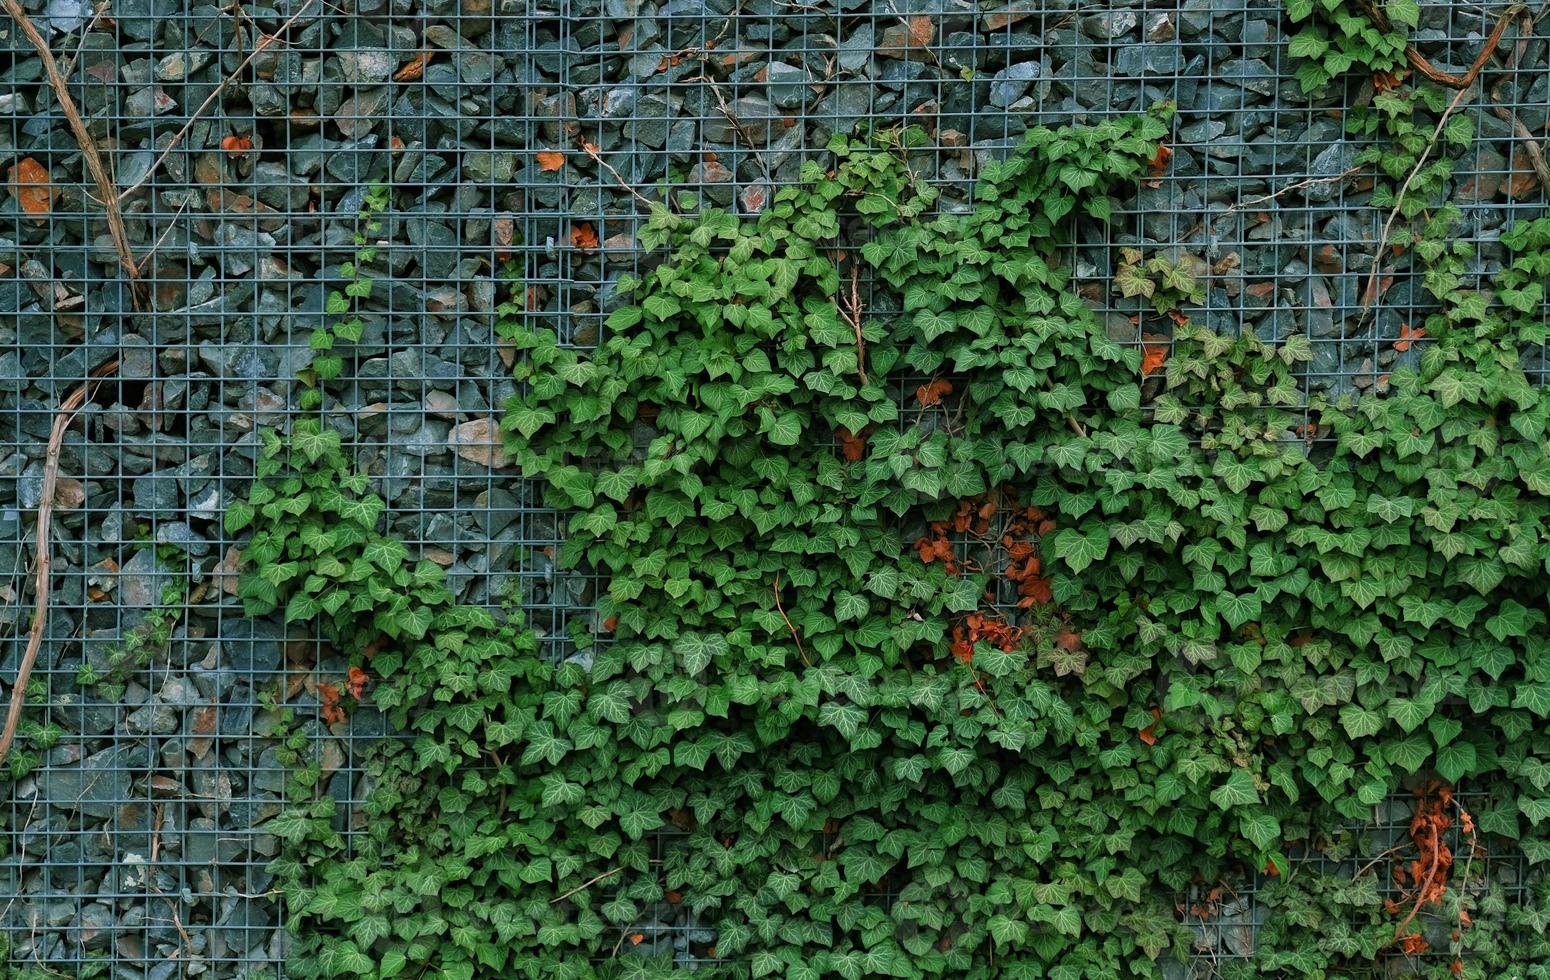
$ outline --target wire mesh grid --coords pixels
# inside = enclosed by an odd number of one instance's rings
[[[916,155],[951,209],[970,206],[977,170],[1015,145],[1027,126],[1089,121],[1176,101],[1169,165],[1125,196],[1109,225],[1076,224],[1068,257],[1077,286],[1117,341],[1167,336],[1171,322],[1114,288],[1123,248],[1190,264],[1207,290],[1182,312],[1218,330],[1314,340],[1304,386],[1340,394],[1381,390],[1391,369],[1417,360],[1428,303],[1408,254],[1379,251],[1384,219],[1367,172],[1345,177],[1365,143],[1344,131],[1344,115],[1373,96],[1362,80],[1310,101],[1298,91],[1281,5],[1273,0],[1205,0],[1077,5],[1067,0],[848,0],[807,4],[765,0],[299,0],[221,5],[162,0],[38,0],[26,7],[96,148],[84,151],[38,53],[11,23],[0,30],[0,161],[8,180],[0,202],[0,563],[1,689],[13,685],[33,611],[34,540],[50,432],[73,391],[86,393],[61,438],[50,540],[52,593],[30,706],[0,810],[0,917],[10,963],[66,976],[283,975],[288,946],[267,866],[279,843],[261,828],[283,799],[287,742],[322,764],[328,793],[348,806],[361,798],[364,754],[387,727],[369,706],[330,726],[319,701],[348,665],[315,639],[243,617],[233,592],[239,557],[219,517],[247,489],[260,427],[285,424],[329,288],[339,286],[368,186],[391,186],[365,335],[348,349],[331,419],[390,506],[393,529],[442,566],[466,602],[519,596],[552,655],[566,654],[573,625],[589,631],[597,580],[557,564],[565,526],[491,443],[515,356],[494,328],[500,302],[579,347],[596,343],[623,274],[643,269],[638,193],[657,199],[664,183],[752,214],[835,134],[862,123],[924,126],[931,140]],[[1500,230],[1544,205],[1514,121],[1540,135],[1550,117],[1546,21],[1512,26],[1462,115],[1474,128],[1449,185],[1482,281],[1501,266]],[[1498,15],[1495,6],[1423,3],[1417,43],[1439,65],[1468,66]],[[107,219],[106,196],[122,215],[134,284]],[[1238,949],[1218,925],[1205,958]],[[1377,315],[1361,316],[1376,257]],[[869,310],[886,312],[889,294],[867,282]],[[86,154],[96,152],[112,186],[95,185]],[[698,956],[703,944],[685,923],[683,942]]]

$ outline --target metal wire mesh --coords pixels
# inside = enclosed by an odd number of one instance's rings
[[[915,154],[953,209],[970,205],[977,169],[1012,148],[1026,127],[1092,120],[1177,102],[1170,165],[1127,196],[1109,225],[1077,224],[1069,259],[1079,289],[1118,341],[1168,335],[1168,322],[1113,286],[1124,247],[1191,263],[1207,291],[1183,312],[1223,332],[1252,328],[1269,341],[1305,330],[1315,346],[1302,383],[1341,394],[1371,391],[1421,350],[1409,337],[1430,306],[1408,255],[1381,256],[1379,314],[1359,318],[1385,215],[1364,176],[1285,188],[1345,171],[1364,144],[1343,131],[1342,116],[1373,95],[1361,81],[1310,101],[1298,91],[1278,0],[1187,0],[1078,6],[1069,0],[824,0],[371,0],[214,5],[168,0],[41,0],[27,5],[109,170],[145,293],[139,312],[79,144],[27,38],[8,23],[0,32],[0,161],[10,181],[0,204],[0,623],[6,632],[0,686],[10,691],[32,612],[33,537],[48,436],[62,401],[84,384],[89,395],[63,437],[51,543],[53,596],[20,758],[31,764],[0,801],[0,921],[10,963],[75,976],[283,975],[287,946],[267,864],[279,846],[260,826],[279,809],[286,773],[280,704],[296,713],[286,739],[323,765],[328,793],[347,805],[360,800],[363,752],[387,727],[370,709],[330,727],[321,719],[317,685],[338,681],[348,665],[314,639],[243,618],[233,592],[238,557],[219,517],[247,489],[259,428],[285,422],[329,286],[338,284],[367,187],[392,188],[364,338],[348,348],[333,422],[390,505],[394,531],[443,566],[466,602],[518,594],[552,654],[566,652],[572,623],[588,623],[599,584],[585,572],[556,569],[565,526],[491,443],[515,353],[494,331],[498,303],[580,347],[596,343],[623,275],[650,261],[635,245],[643,214],[632,190],[657,198],[665,185],[752,214],[829,140],[861,123],[924,126],[931,140]],[[1450,183],[1481,278],[1501,267],[1500,229],[1544,206],[1512,118],[1541,135],[1550,116],[1547,26],[1513,27],[1466,108],[1476,136]],[[1468,65],[1498,12],[1472,3],[1423,3],[1418,44],[1439,65]],[[1200,925],[1203,962],[1251,949],[1260,914],[1249,889],[1234,909]],[[704,953],[697,922],[660,929],[687,956]],[[871,310],[887,310],[888,294],[867,284]],[[1550,366],[1542,350],[1527,354],[1542,379]],[[112,360],[114,376],[90,385],[93,370]]]

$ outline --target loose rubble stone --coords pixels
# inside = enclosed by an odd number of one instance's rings
[[[870,118],[922,124],[933,140],[909,162],[942,190],[942,209],[969,209],[978,168],[1011,152],[1028,126],[1093,121],[1176,97],[1171,161],[1120,204],[1102,234],[1079,228],[1071,265],[1110,338],[1131,345],[1152,329],[1148,308],[1105,295],[1117,247],[1180,251],[1201,261],[1211,288],[1188,314],[1216,329],[1312,341],[1307,387],[1364,397],[1420,354],[1378,343],[1428,315],[1431,303],[1401,262],[1361,337],[1351,337],[1383,219],[1361,174],[1342,180],[1366,145],[1330,113],[1341,101],[1300,95],[1279,7],[1220,0],[1106,6],[1063,0],[913,0],[893,8],[699,0],[578,0],[579,5],[505,0],[367,0],[309,8],[245,68],[254,32],[275,31],[303,7],[115,0],[102,19],[87,0],[23,0],[58,55],[75,62],[70,82],[121,191],[130,239],[143,249],[150,316],[140,314],[38,59],[13,33],[0,113],[0,171],[26,155],[45,163],[57,191],[50,220],[28,219],[0,194],[0,424],[0,568],[30,568],[45,446],[58,404],[97,365],[119,361],[68,431],[55,493],[55,606],[42,659],[52,683],[42,713],[64,733],[17,796],[13,849],[47,886],[47,899],[0,882],[4,923],[39,962],[73,963],[104,953],[114,976],[229,978],[283,969],[287,947],[270,881],[248,881],[281,846],[259,828],[281,809],[286,775],[258,696],[292,673],[283,625],[240,616],[241,542],[222,528],[224,510],[249,490],[262,428],[288,425],[330,291],[341,289],[367,187],[388,185],[395,207],[378,233],[359,342],[335,344],[346,365],[327,416],[389,506],[389,527],[443,567],[462,599],[493,602],[519,577],[537,627],[556,637],[568,627],[561,608],[590,603],[598,584],[523,543],[562,540],[562,523],[513,472],[497,425],[520,353],[495,330],[506,302],[578,345],[597,340],[597,322],[624,303],[618,279],[649,267],[639,245],[644,209],[626,186],[656,200],[664,184],[696,192],[697,203],[757,216],[825,144]],[[1456,159],[1446,190],[1466,211],[1460,234],[1477,248],[1470,274],[1489,280],[1504,259],[1500,234],[1542,191],[1513,128],[1481,99],[1462,105],[1480,137]],[[82,663],[96,667],[171,596],[174,636],[112,696],[69,683]],[[1490,93],[1540,136],[1550,121],[1549,45],[1530,38],[1513,70],[1493,74]],[[379,712],[353,714],[349,739],[311,732],[331,772],[325,791],[347,802],[368,742],[389,732]],[[1440,65],[1481,43],[1479,17],[1424,3],[1417,46]],[[1256,908],[1227,902],[1195,933],[1215,956],[1247,956]],[[197,944],[188,950],[144,881],[153,817],[163,806],[164,883]],[[685,917],[660,952],[715,942],[710,927]],[[27,604],[0,600],[0,626],[25,634]],[[590,223],[601,247],[577,247],[572,221]],[[1318,181],[1267,203],[1227,211],[1311,178]],[[14,679],[16,652],[0,653],[0,683]],[[896,315],[883,294],[868,309]],[[617,176],[580,151],[586,142]]]

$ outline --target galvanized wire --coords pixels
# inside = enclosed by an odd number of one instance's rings
[[[258,428],[285,424],[329,286],[339,285],[367,187],[391,186],[364,339],[349,349],[331,420],[390,504],[394,531],[442,565],[466,602],[518,595],[552,655],[566,653],[572,624],[594,627],[595,576],[557,567],[565,524],[491,447],[479,448],[510,395],[512,350],[496,331],[497,304],[581,347],[597,342],[620,279],[652,261],[637,245],[646,198],[679,192],[752,214],[835,134],[860,124],[924,126],[931,140],[913,156],[943,188],[942,208],[970,207],[978,168],[1010,151],[1028,126],[1086,122],[1176,102],[1172,160],[1125,198],[1110,224],[1076,223],[1069,259],[1079,289],[1117,340],[1167,335],[1170,322],[1113,287],[1123,247],[1200,263],[1207,302],[1183,312],[1219,330],[1314,336],[1305,387],[1352,395],[1378,389],[1423,346],[1403,341],[1433,307],[1408,256],[1383,256],[1379,313],[1362,318],[1362,294],[1384,218],[1365,175],[1285,190],[1345,170],[1365,143],[1343,132],[1343,117],[1372,94],[1361,78],[1310,101],[1298,91],[1279,0],[1172,0],[1128,6],[1050,0],[785,3],[780,0],[409,0],[214,6],[166,0],[117,0],[99,13],[69,0],[29,8],[67,71],[71,95],[104,149],[148,293],[138,314],[65,118],[19,33],[4,36],[0,157],[10,182],[0,205],[0,624],[8,630],[0,686],[9,692],[31,610],[32,531],[55,408],[103,362],[119,361],[66,434],[53,540],[54,593],[29,722],[50,726],[31,772],[0,786],[0,922],[11,963],[69,975],[151,976],[284,974],[287,943],[268,865],[279,843],[262,829],[285,793],[278,704],[291,708],[301,757],[321,759],[345,829],[359,828],[364,754],[387,727],[369,708],[332,727],[322,721],[317,685],[338,682],[348,665],[315,638],[244,618],[233,592],[238,557],[219,517],[248,488]],[[1501,265],[1501,228],[1544,208],[1523,147],[1494,104],[1542,137],[1549,110],[1546,21],[1513,33],[1462,112],[1475,129],[1451,185],[1482,282]],[[1494,7],[1427,3],[1417,41],[1439,64],[1468,65],[1495,19]],[[1202,922],[1203,962],[1234,950],[1218,923]],[[1253,928],[1264,919],[1250,890],[1232,913]],[[869,310],[888,310],[888,292],[867,282]],[[82,664],[120,687],[83,684]],[[1550,368],[1542,350],[1528,355],[1542,380]]]

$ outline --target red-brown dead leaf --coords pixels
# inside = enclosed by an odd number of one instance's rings
[[[222,139],[221,147],[224,151],[233,156],[240,156],[253,148],[253,142],[250,136],[228,135]]]
[[[339,685],[319,682],[316,686],[322,714],[326,724],[331,725],[343,722],[346,718],[344,710],[339,706],[340,690]]]
[[[357,666],[350,666],[347,675],[347,688],[352,698],[359,701],[362,697],[369,678],[365,671]]]
[[[843,455],[849,461],[859,461],[864,457],[866,449],[866,441],[865,436],[852,434],[849,430],[843,427],[837,427],[835,433],[840,442]]]
[[[584,251],[588,251],[597,249],[599,242],[597,233],[593,225],[588,221],[572,226],[571,241],[573,246]]]
[[[1161,716],[1161,709],[1153,707],[1152,712],[1154,722],[1150,725],[1140,730],[1138,733],[1139,738],[1147,745],[1155,745],[1158,740],[1155,731],[1157,724]]]
[[[1140,370],[1141,376],[1144,378],[1159,370],[1165,365],[1169,355],[1171,342],[1166,338],[1148,334],[1143,334],[1143,357]]]
[[[950,394],[953,390],[953,386],[949,380],[938,378],[925,385],[918,387],[916,394],[919,404],[924,407],[934,406],[941,403],[945,395]]]
[[[1159,144],[1157,151],[1149,162],[1151,170],[1151,177],[1162,177],[1174,152],[1168,144]]]
[[[1405,352],[1409,350],[1413,341],[1426,337],[1426,331],[1424,327],[1418,328],[1412,328],[1406,323],[1401,323],[1400,338],[1394,342],[1393,346],[1396,351]]]
[[[555,151],[540,151],[535,154],[541,171],[546,172],[558,171],[565,166],[565,156],[563,152]]]
[[[629,939],[632,945],[638,945],[644,941],[645,935],[641,933],[630,934]]]
[[[32,157],[26,157],[11,167],[9,173],[12,193],[22,211],[31,215],[41,215],[50,213],[54,192],[49,171]]]

